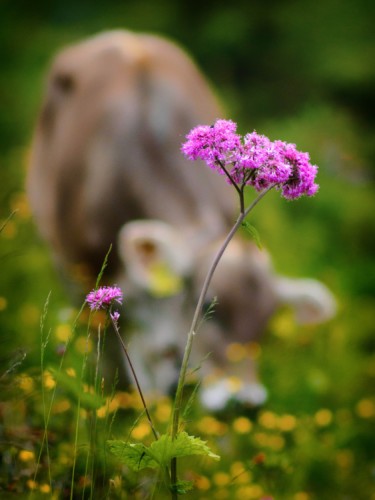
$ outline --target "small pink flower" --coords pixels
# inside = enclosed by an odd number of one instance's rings
[[[109,286],[104,286],[92,291],[87,295],[86,300],[91,310],[107,309],[116,302],[119,304],[122,304],[123,294],[120,288],[116,286],[111,287]]]
[[[119,320],[120,314],[118,311],[114,311],[113,313],[110,313],[111,319],[112,317],[113,322],[117,324],[118,320]]]

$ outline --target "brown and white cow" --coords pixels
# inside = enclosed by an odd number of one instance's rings
[[[229,185],[204,166],[189,162],[181,156],[180,147],[186,133],[194,126],[213,122],[223,114],[206,81],[188,56],[174,44],[160,37],[123,31],[104,33],[67,48],[57,55],[49,72],[46,94],[34,136],[27,188],[36,223],[42,235],[52,248],[57,265],[68,272],[83,266],[94,277],[99,272],[109,247],[113,246],[109,261],[108,278],[124,288],[128,306],[126,314],[132,314],[137,326],[129,341],[129,349],[144,390],[167,392],[175,381],[194,305],[210,261],[236,216],[236,195]],[[248,359],[235,366],[228,361],[226,350],[233,343],[245,344],[258,339],[276,308],[283,303],[295,304],[300,322],[321,321],[330,317],[334,310],[333,298],[325,286],[314,280],[293,280],[276,276],[272,270],[268,255],[237,236],[227,250],[213,280],[208,299],[219,297],[213,320],[205,322],[195,341],[193,364],[210,355],[202,364],[202,374],[217,374],[213,382],[204,385],[201,394],[203,403],[210,408],[221,408],[232,395],[245,402],[259,403],[264,397],[264,390],[257,380],[252,362]],[[242,382],[235,388],[229,382],[234,371]],[[160,291],[160,282],[167,285]]]

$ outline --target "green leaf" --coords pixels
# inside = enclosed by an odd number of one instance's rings
[[[136,444],[115,440],[107,441],[109,449],[120,461],[136,471],[146,468],[164,467],[169,464],[172,458],[179,458],[194,455],[204,455],[216,460],[220,460],[220,457],[212,452],[205,442],[198,438],[189,435],[185,432],[180,432],[173,442],[170,435],[163,435],[156,441],[155,441],[148,447],[140,443]]]
[[[262,246],[259,233],[256,228],[246,221],[244,221],[243,220],[242,225],[254,240],[258,248],[260,249],[263,247]]]
[[[152,443],[150,447],[154,456],[158,459],[160,463],[166,464],[174,457],[179,458],[194,455],[205,455],[216,460],[220,460],[220,457],[212,452],[205,442],[198,438],[189,435],[185,432],[180,432],[173,441],[170,435],[162,435],[159,440]]]
[[[117,440],[108,440],[107,444],[111,453],[117,457],[121,462],[129,466],[132,470],[137,471],[146,468],[156,468],[161,465],[153,458],[148,447],[140,443],[135,444]]]

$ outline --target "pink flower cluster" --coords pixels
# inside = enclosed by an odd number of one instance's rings
[[[205,161],[208,166],[222,175],[226,175],[229,182],[241,187],[248,184],[260,191],[272,185],[281,190],[284,197],[288,199],[296,199],[303,195],[312,196],[318,191],[318,185],[314,183],[318,168],[310,163],[309,153],[299,152],[295,145],[278,140],[273,142],[265,136],[252,132],[243,137],[236,133],[237,126],[233,121],[220,119],[212,126],[201,125],[196,127],[186,136],[187,140],[182,146],[181,150],[186,157],[191,160],[201,159]]]
[[[116,286],[104,286],[92,291],[86,296],[86,300],[91,310],[109,309],[115,302],[122,305],[123,294],[120,288]],[[118,315],[117,320],[119,316],[119,313],[112,313]]]

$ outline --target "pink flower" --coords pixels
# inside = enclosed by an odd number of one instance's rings
[[[235,162],[240,146],[240,137],[236,132],[237,125],[233,122],[229,120],[217,120],[215,124],[211,126],[204,125],[198,126],[191,130],[187,137],[188,140],[182,145],[182,153],[189,159],[194,160],[199,159],[204,160],[209,167],[223,174],[222,165],[226,165]]]
[[[319,186],[314,183],[318,168],[310,163],[309,154],[298,151],[295,145],[281,141],[272,141],[268,138],[255,132],[247,134],[242,138],[236,131],[237,125],[229,120],[217,120],[213,126],[199,126],[195,128],[186,136],[187,140],[182,146],[182,153],[190,160],[202,159],[210,167],[222,175],[226,175],[228,181],[237,184],[241,189],[246,185],[250,185],[260,191],[270,186],[274,186],[281,191],[283,198],[294,199],[304,195],[311,196],[317,192]]]
[[[119,304],[122,304],[123,294],[120,288],[116,286],[111,287],[109,286],[104,286],[92,291],[87,295],[86,300],[91,310],[107,309],[116,302]]]
[[[119,319],[120,315],[121,314],[117,311],[112,312],[114,313],[110,313],[110,315],[114,323],[117,323]]]

